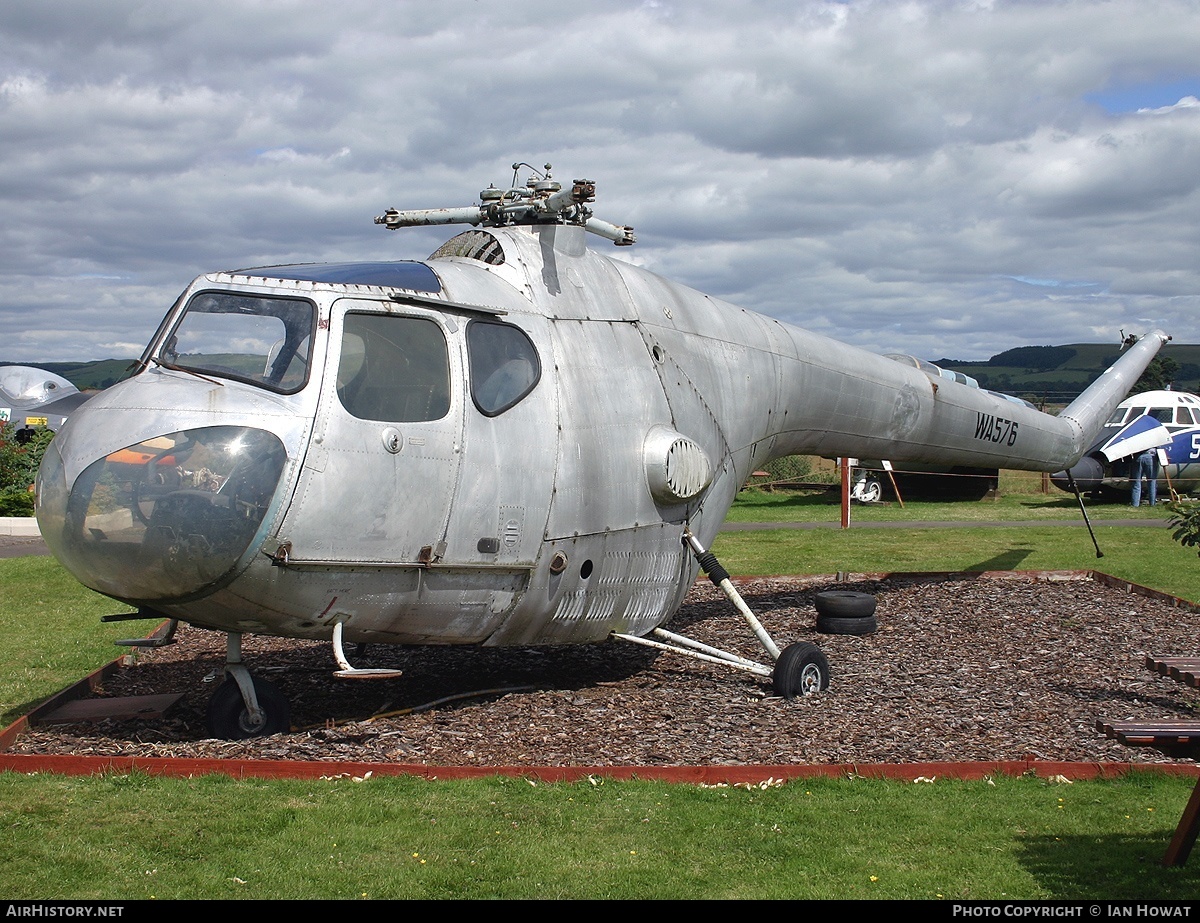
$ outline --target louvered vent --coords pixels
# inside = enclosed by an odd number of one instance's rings
[[[485,231],[471,230],[455,236],[442,245],[431,255],[430,259],[453,257],[469,258],[493,265],[502,265],[505,261],[505,256],[500,243],[495,237]]]
[[[645,445],[645,457],[648,485],[653,496],[659,503],[670,504],[684,502],[700,494],[712,480],[712,466],[704,451],[696,442],[665,426],[654,427],[648,436]]]

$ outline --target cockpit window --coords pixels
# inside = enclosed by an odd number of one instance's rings
[[[1173,412],[1172,408],[1166,407],[1157,407],[1150,409],[1149,414],[1155,419],[1162,423],[1169,423],[1173,422]]]
[[[337,378],[337,393],[345,409],[355,417],[374,421],[411,422],[436,420],[446,416],[450,407],[450,382],[448,350],[444,334],[435,322],[422,318],[388,314],[346,313],[344,320]]]
[[[198,292],[189,302],[182,317],[158,353],[158,361],[165,366],[248,382],[282,393],[295,393],[307,382],[316,309],[312,302],[303,299],[268,297],[237,292]]]
[[[533,390],[540,377],[540,360],[532,341],[521,329],[510,324],[489,320],[471,320],[466,332],[470,369],[472,398],[480,412],[487,416],[496,416],[515,405]]]

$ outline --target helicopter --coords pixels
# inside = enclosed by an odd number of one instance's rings
[[[401,671],[351,665],[346,645],[546,646],[632,642],[720,664],[767,679],[784,699],[827,690],[831,666],[821,649],[805,640],[779,646],[745,604],[709,547],[748,475],[775,457],[798,454],[1054,471],[1071,467],[1168,337],[1159,330],[1128,339],[1122,354],[1097,382],[1056,417],[933,373],[918,362],[874,354],[721,300],[589,248],[589,234],[623,248],[637,242],[633,229],[594,216],[595,181],[557,182],[550,172],[515,163],[509,188],[486,187],[468,207],[384,211],[373,222],[387,229],[467,224],[424,260],[304,263],[214,271],[195,277],[167,312],[127,377],[74,410],[48,447],[38,474],[36,516],[48,549],[83,585],[136,609],[128,617],[165,620],[166,634],[118,644],[170,643],[179,622],[226,634],[224,678],[207,707],[213,737],[243,738],[289,731],[289,704],[275,685],[252,673],[242,654],[243,635],[258,634],[330,642],[339,678],[387,680]],[[756,662],[663,629],[702,571],[728,596],[766,653]]]

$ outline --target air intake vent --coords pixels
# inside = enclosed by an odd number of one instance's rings
[[[502,265],[505,261],[505,256],[499,241],[489,233],[478,230],[471,230],[455,236],[441,246],[431,255],[430,259],[454,257],[469,258],[493,265]]]
[[[656,501],[666,504],[673,504],[690,500],[702,492],[712,480],[712,466],[704,451],[696,442],[665,426],[653,428],[645,441],[645,458],[648,486]]]

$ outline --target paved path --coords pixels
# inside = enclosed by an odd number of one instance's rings
[[[0,534],[0,558],[7,558],[30,555],[45,555],[50,553],[42,538],[20,535],[14,535]]]

